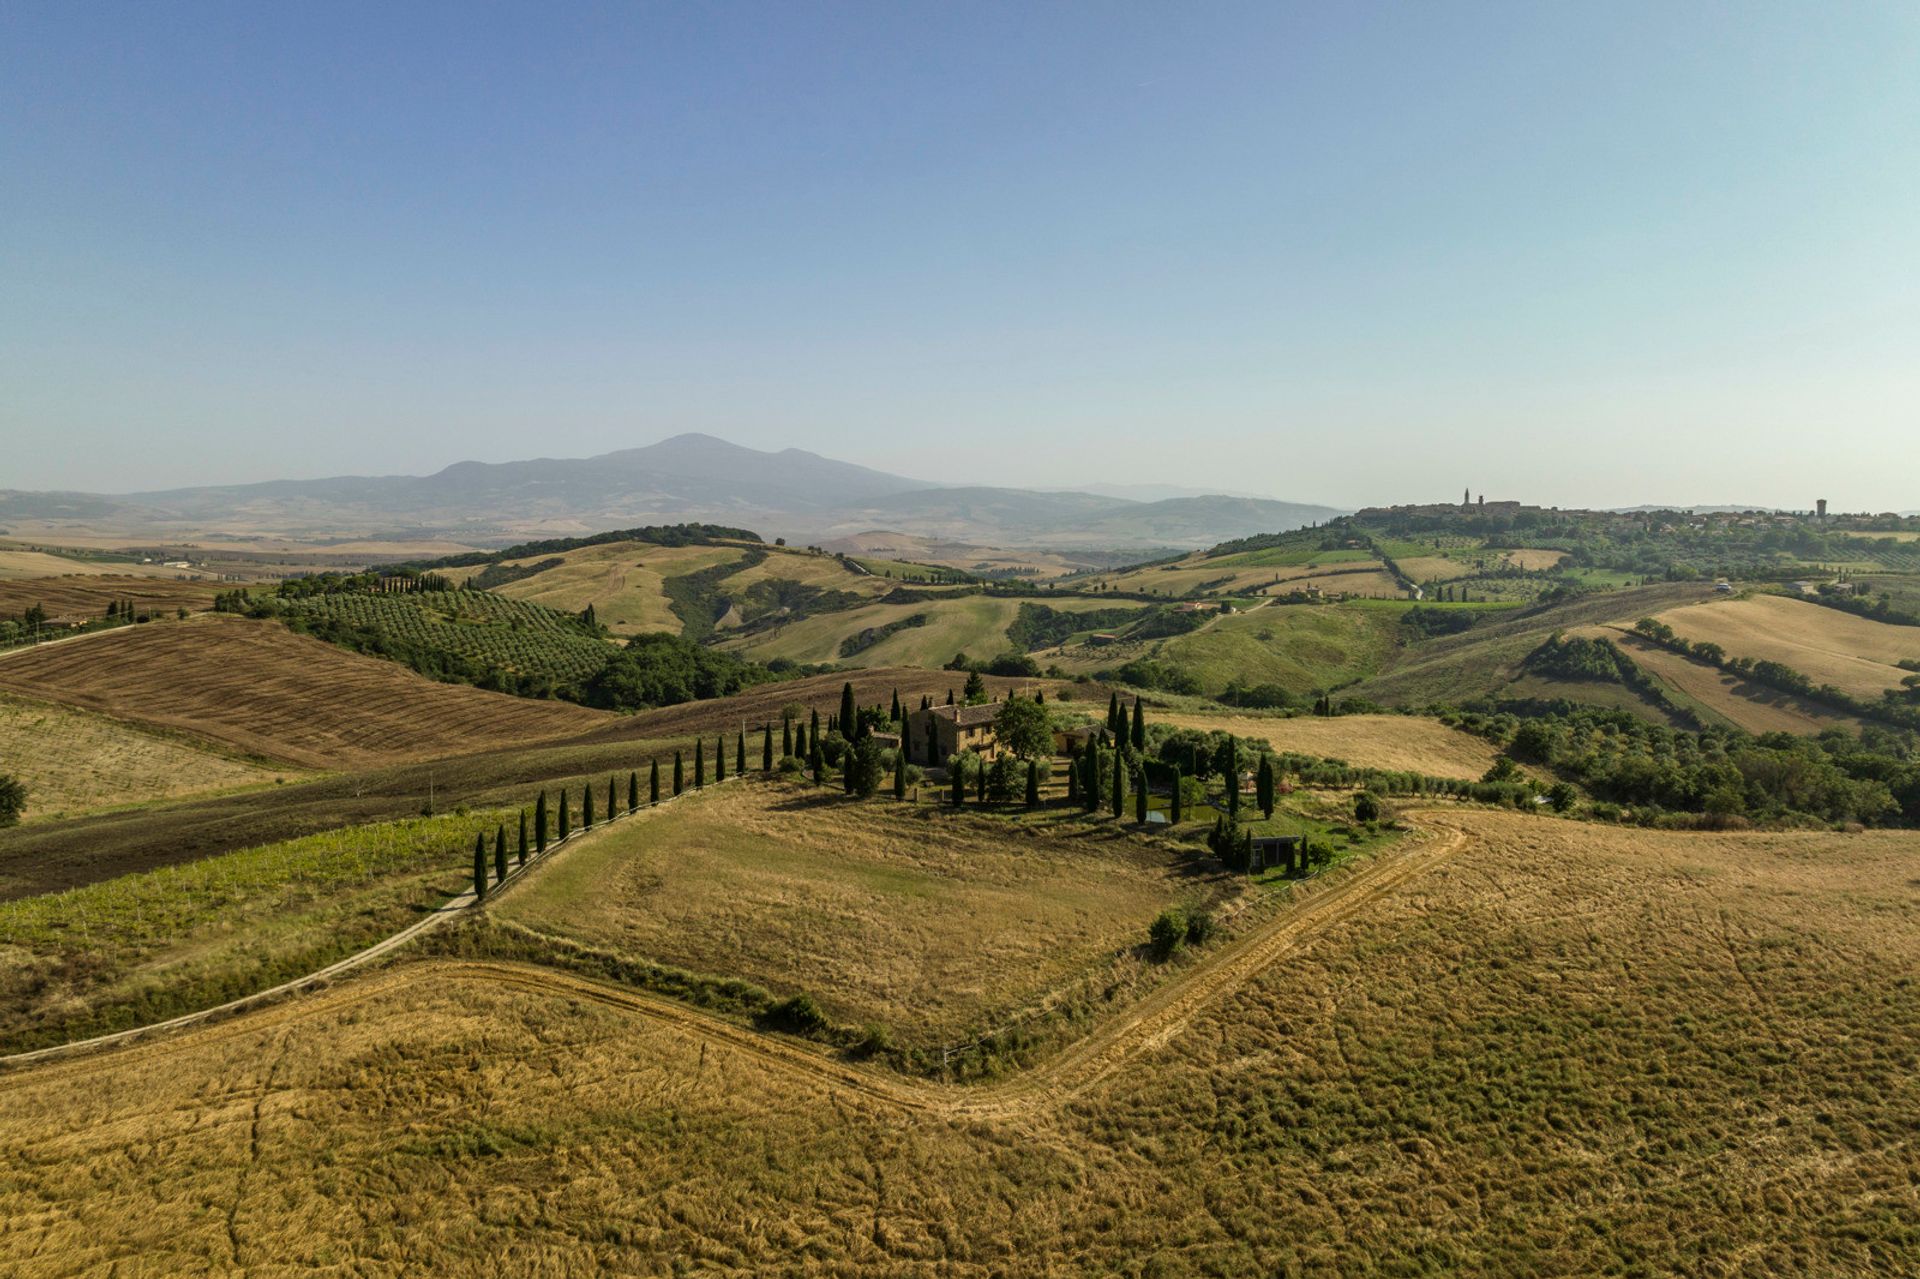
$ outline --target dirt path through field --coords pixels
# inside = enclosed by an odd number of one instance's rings
[[[1007,1082],[982,1088],[959,1087],[882,1075],[834,1060],[809,1047],[753,1031],[676,1001],[530,964],[436,959],[406,965],[298,1002],[281,1002],[183,1037],[168,1036],[132,1050],[167,1054],[232,1034],[258,1034],[281,1023],[358,1006],[412,982],[472,979],[613,1007],[749,1054],[770,1069],[800,1075],[909,1111],[956,1117],[1009,1118],[1055,1108],[1111,1076],[1133,1057],[1168,1044],[1209,1007],[1296,949],[1467,846],[1467,832],[1430,811],[1415,815],[1428,832],[1414,843],[1377,857],[1314,892],[1307,900],[1195,966],[1044,1063]],[[380,958],[471,903],[471,890],[417,924],[370,949],[310,976],[229,1005],[138,1030],[2,1059],[0,1066],[25,1066],[120,1045],[296,992]],[[108,1060],[90,1055],[82,1060],[42,1065],[16,1078],[41,1080],[48,1070],[85,1072]],[[514,875],[524,875],[553,858],[551,854]],[[0,1092],[11,1081],[0,1073]]]

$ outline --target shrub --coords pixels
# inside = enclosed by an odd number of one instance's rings
[[[1355,797],[1353,804],[1355,817],[1359,822],[1371,824],[1380,820],[1382,815],[1382,804],[1379,798],[1370,791],[1361,791]]]
[[[1164,911],[1155,918],[1149,928],[1149,949],[1154,959],[1164,962],[1172,957],[1180,948],[1187,934],[1187,921],[1177,907]]]
[[[1196,947],[1204,945],[1212,939],[1217,930],[1216,921],[1210,912],[1203,910],[1195,910],[1188,915],[1186,921],[1185,940],[1187,945]]]
[[[809,994],[801,993],[775,1003],[759,1019],[769,1028],[803,1036],[814,1036],[824,1032],[831,1026],[827,1018]]]

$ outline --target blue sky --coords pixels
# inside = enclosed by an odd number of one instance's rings
[[[0,26],[0,487],[128,489],[288,476],[431,471],[455,460],[584,455],[698,429],[761,448],[794,445],[927,478],[1053,487],[1090,482],[1166,482],[1344,504],[1487,493],[1559,504],[1747,501],[1871,510],[1920,504],[1920,7],[1892,5],[373,5],[13,4]]]

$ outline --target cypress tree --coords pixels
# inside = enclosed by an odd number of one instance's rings
[[[1109,733],[1117,735],[1121,732],[1120,710],[1117,696],[1117,692],[1110,693],[1110,702],[1107,715],[1107,728]]]
[[[1044,704],[1044,688],[1036,689],[1034,699],[1037,704]]]
[[[810,717],[808,729],[808,739],[810,743],[817,743],[820,736],[820,717],[817,709],[813,709],[810,713]]]
[[[1136,696],[1132,724],[1132,745],[1137,750],[1144,750],[1145,744],[1145,731],[1143,709],[1143,700]]]
[[[795,744],[792,752],[796,757],[804,759],[811,759],[807,741],[807,726],[803,723],[795,730]]]
[[[650,805],[657,805],[660,801],[661,781],[659,760],[656,756],[650,762],[649,801]]]
[[[559,789],[558,836],[560,841],[566,840],[570,836],[569,801],[565,787]]]
[[[1256,787],[1257,801],[1265,817],[1270,821],[1275,804],[1275,780],[1270,756],[1262,755],[1257,775]]]
[[[839,718],[840,732],[851,741],[855,732],[856,718],[856,708],[853,688],[850,681],[844,683],[841,696]]]
[[[610,774],[607,786],[607,795],[606,814],[607,820],[611,821],[618,813],[616,785],[616,778]]]
[[[1039,780],[1037,760],[1029,759],[1027,767],[1025,794],[1025,804],[1030,809],[1037,807],[1039,803]]]
[[[628,813],[636,812],[640,806],[639,799],[639,781],[637,771],[630,771],[628,782]]]
[[[1067,798],[1069,803],[1077,803],[1079,799],[1081,762],[1078,747],[1070,741],[1068,751],[1067,782]]]
[[[791,720],[783,718],[782,758],[795,755],[793,733],[793,726]]]
[[[1237,756],[1237,741],[1229,736],[1228,745],[1228,767],[1226,771],[1226,779],[1228,794],[1228,810],[1230,819],[1237,822],[1240,804],[1240,786]]]
[[[809,760],[814,783],[823,785],[825,764],[818,734],[814,733],[809,743]]]
[[[704,746],[702,739],[696,739],[694,766],[694,785],[696,789],[704,788],[705,776]]]
[[[961,765],[962,756],[956,755],[951,771],[951,796],[954,807],[959,808],[963,806],[965,801],[965,785],[964,770]]]
[[[889,718],[891,722],[901,722],[903,715],[901,705],[896,687],[892,693],[892,700]]]
[[[1119,819],[1124,811],[1125,789],[1125,762],[1117,750],[1113,762],[1113,773],[1111,793],[1111,811],[1114,818]]]
[[[923,694],[920,710],[927,710],[931,708],[931,700],[929,695]]]
[[[771,772],[774,766],[773,746],[770,722],[763,725],[763,733],[762,772]]]
[[[529,847],[527,813],[522,809],[519,814],[518,846],[517,851],[518,864],[523,867],[527,862]]]
[[[1148,791],[1144,768],[1136,779],[1135,800],[1135,818],[1138,823],[1145,824],[1147,820],[1148,808]]]
[[[494,853],[496,879],[503,881],[507,874],[507,848],[504,824],[497,826]]]
[[[724,747],[724,735],[716,738],[715,767],[715,782],[723,782],[726,778],[726,753]]]
[[[896,753],[894,773],[894,797],[898,800],[904,800],[906,796],[906,753],[904,748]]]
[[[549,819],[547,794],[543,789],[537,796],[535,811],[535,849],[537,854],[546,852],[548,839]]]
[[[677,798],[684,790],[684,765],[682,751],[676,750],[674,760],[672,787],[672,795]]]
[[[1082,802],[1086,812],[1091,813],[1096,811],[1100,802],[1100,787],[1101,757],[1097,745],[1090,739],[1083,754]]]
[[[1172,767],[1172,792],[1169,817],[1171,825],[1178,825],[1182,820],[1182,775],[1177,764]]]
[[[581,822],[583,831],[590,830],[594,824],[595,817],[592,786],[588,784],[583,786],[583,793],[582,816]]]
[[[484,833],[477,833],[473,859],[473,879],[476,904],[485,900],[488,884],[488,876]]]
[[[955,704],[954,690],[950,687],[947,692],[946,705],[951,706]]]

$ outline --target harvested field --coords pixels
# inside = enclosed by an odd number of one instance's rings
[[[36,550],[0,549],[0,579],[30,579],[126,571],[124,564],[95,562]]]
[[[591,603],[598,620],[620,635],[664,630],[679,635],[684,621],[672,612],[663,579],[739,560],[745,552],[738,546],[663,547],[649,543],[608,543],[581,548],[557,557],[534,556],[511,564],[531,565],[559,557],[563,564],[494,589],[498,594],[577,614]]]
[[[1500,558],[1506,563],[1516,568],[1528,571],[1537,571],[1554,568],[1567,557],[1567,552],[1553,549],[1521,548],[1503,551]]]
[[[1835,725],[1858,729],[1858,719],[1767,686],[1745,681],[1711,666],[1638,639],[1625,627],[1590,627],[1592,635],[1613,640],[1640,667],[1692,701],[1751,734],[1779,731],[1801,735],[1816,734]]]
[[[667,1272],[676,1258],[748,1273],[810,1266],[842,1275],[1548,1274],[1891,1275],[1920,1267],[1920,1189],[1914,1178],[1920,943],[1912,840],[1903,834],[1685,835],[1622,831],[1501,813],[1471,813],[1466,849],[1330,921],[1286,957],[1200,999],[1112,1073],[956,1088],[884,1078],[673,1006],[556,975],[448,962],[401,969],[179,1038],[0,1078],[0,1267],[27,1278],[122,1269],[160,1273],[353,1265],[359,1274]]]
[[[1681,637],[1694,642],[1710,641],[1719,644],[1729,655],[1776,661],[1803,673],[1817,684],[1831,684],[1858,697],[1877,698],[1886,689],[1897,688],[1909,672],[1895,665],[1900,660],[1920,660],[1920,629],[1883,623],[1822,606],[1773,595],[1758,595],[1747,598],[1721,600],[1670,610],[1658,616]]]
[[[28,792],[27,823],[54,820],[92,810],[264,784],[287,775],[289,770],[267,768],[211,751],[193,742],[135,727],[109,717],[49,703],[0,695],[0,766],[23,782]]]
[[[105,573],[82,576],[72,575],[0,581],[0,617],[15,616],[38,603],[51,616],[77,615],[92,618],[103,617],[110,602],[132,600],[139,611],[171,612],[182,607],[194,612],[208,609],[223,586],[217,582]]]
[[[932,800],[911,808],[888,801],[859,801],[800,782],[759,781],[695,794],[572,852],[494,910],[542,932],[701,973],[743,978],[781,995],[806,991],[838,1022],[888,1024],[900,1042],[932,1047],[981,1032],[1070,976],[1137,946],[1158,911],[1227,877],[1208,859],[1118,834],[1107,823],[1025,822],[941,811]]]
[[[782,657],[804,663],[841,662],[857,665],[939,667],[962,651],[979,660],[999,655],[1012,648],[1006,629],[1019,616],[1020,599],[963,596],[900,604],[874,604],[851,610],[807,618],[726,645],[745,656],[764,661]],[[1135,607],[1135,601],[1071,598],[1036,600],[1060,612],[1083,612],[1096,609]],[[843,656],[841,642],[861,632],[901,624],[919,614],[927,620],[920,626],[903,626],[867,647]]]
[[[429,681],[391,662],[363,656],[291,632],[273,622],[210,615],[193,621],[140,626],[0,657],[0,688],[37,698],[65,703],[162,729],[190,733],[250,755],[318,768],[360,767],[585,733],[612,717],[566,703],[542,702]]]
[[[1150,712],[1150,720],[1178,727],[1226,731],[1241,737],[1267,741],[1274,749],[1341,759],[1358,766],[1422,772],[1433,776],[1477,780],[1491,767],[1498,753],[1491,743],[1431,719],[1397,715],[1352,715],[1329,718],[1208,715],[1173,712]]]

